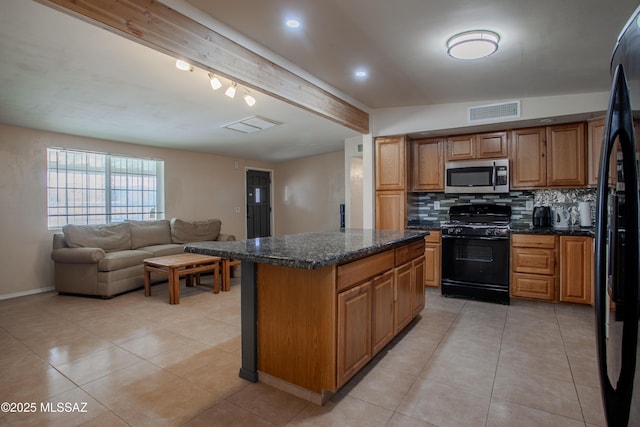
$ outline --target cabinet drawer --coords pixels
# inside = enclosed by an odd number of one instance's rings
[[[418,241],[395,249],[395,265],[399,266],[408,262],[414,259],[424,255],[424,249],[425,243],[423,239]]]
[[[512,252],[512,271],[520,273],[529,273],[551,275],[555,275],[555,251],[551,249],[527,248],[514,248]]]
[[[513,273],[511,283],[511,296],[518,297],[529,298],[548,301],[555,301],[555,277],[553,276],[538,275],[518,273]]]
[[[541,248],[545,248],[554,249],[556,245],[556,237],[553,235],[543,235],[521,234],[511,234],[511,243],[512,247],[522,247]]]
[[[394,250],[387,251],[345,264],[341,265],[337,267],[337,290],[340,291],[384,272],[394,267]]]

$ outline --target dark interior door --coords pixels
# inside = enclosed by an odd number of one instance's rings
[[[271,207],[270,198],[270,185],[271,183],[270,172],[266,171],[252,170],[248,170],[246,178],[247,186],[246,192],[247,196],[247,238],[265,237],[271,235],[270,222]]]

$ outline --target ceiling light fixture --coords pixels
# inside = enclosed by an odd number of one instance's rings
[[[366,70],[362,69],[355,71],[354,76],[359,79],[366,79],[364,78],[368,77],[368,73]]]
[[[288,19],[286,22],[286,26],[290,28],[296,29],[300,27],[301,24],[299,20],[295,19]]]
[[[251,107],[251,106],[255,105],[256,101],[254,97],[253,97],[247,92],[245,92],[243,96],[243,98],[246,104]]]
[[[231,98],[234,98],[236,91],[236,89],[237,83],[233,82],[225,92],[225,95]]]
[[[213,90],[217,90],[221,88],[222,87],[222,83],[220,81],[213,73],[209,73],[208,75],[210,80],[210,84]]]
[[[193,71],[193,66],[184,60],[179,59],[177,60],[176,61],[176,68],[183,71]]]
[[[454,35],[447,42],[447,52],[451,57],[459,59],[477,59],[488,56],[497,51],[500,38],[498,34],[492,31],[484,30],[475,30],[461,33]]]

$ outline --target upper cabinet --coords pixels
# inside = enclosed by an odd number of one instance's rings
[[[427,191],[440,192],[444,191],[444,170],[443,151],[444,141],[437,139],[423,139],[411,141],[411,187],[413,191]]]
[[[585,127],[584,122],[570,124],[512,130],[510,151],[511,161],[511,189],[521,189],[545,187],[582,187],[586,185],[585,156]]]
[[[546,186],[546,150],[545,137],[546,133],[544,127],[521,129],[512,131],[510,152],[511,162],[511,172],[510,187],[513,189],[540,187]]]
[[[546,128],[547,142],[547,186],[552,187],[581,187],[586,185],[585,163],[585,126],[584,122],[562,125],[550,126]]]
[[[406,171],[406,140],[405,136],[375,138],[375,174],[376,190],[406,190],[407,186]]]
[[[505,130],[500,132],[495,132],[471,135],[454,136],[447,139],[446,146],[446,160],[449,161],[474,159],[483,158],[504,158],[508,156],[508,135]]]

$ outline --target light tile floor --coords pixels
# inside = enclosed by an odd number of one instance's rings
[[[240,356],[240,286],[236,277],[230,291],[213,295],[208,287],[181,288],[180,305],[169,305],[166,283],[152,287],[153,295],[145,299],[142,289],[108,300],[58,295],[54,292],[0,301],[0,402],[15,402],[13,409],[36,409],[29,413],[0,412],[0,425],[51,426],[139,426],[270,426],[274,425],[357,426],[604,426],[596,368],[592,308],[582,306],[513,300],[510,306],[443,298],[437,290],[427,290],[427,305],[416,320],[322,408],[260,383],[253,384],[239,378]],[[58,410],[57,404],[76,404],[85,412],[43,411],[42,404]]]

